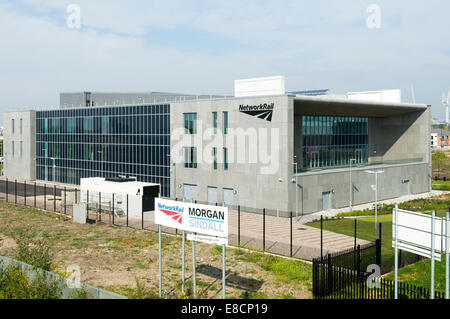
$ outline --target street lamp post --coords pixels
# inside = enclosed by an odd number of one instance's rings
[[[296,218],[297,222],[299,221],[298,210],[298,175],[298,164],[296,160],[296,155],[294,155],[294,161],[296,161],[292,164],[295,166],[295,188],[296,206]]]
[[[354,161],[356,164],[356,159],[350,159],[350,171],[349,169],[350,180],[349,184],[350,188],[349,203],[350,211],[352,211],[352,204],[353,194],[352,177],[352,162]]]
[[[373,174],[375,175],[375,185],[371,185],[373,190],[375,191],[375,241],[377,237],[377,203],[378,195],[377,197],[378,187],[378,174],[384,173],[384,171],[383,170],[373,171],[367,170],[366,173]]]
[[[174,198],[177,198],[177,189],[176,185],[177,187],[176,180],[176,163],[173,163],[174,173]],[[170,165],[170,154],[167,154],[165,155],[169,157],[169,167]],[[169,197],[170,195],[170,190],[169,192]]]
[[[298,178],[297,173],[298,166],[297,163],[293,163],[295,166],[295,188],[296,204],[296,218],[298,222],[298,192],[297,188],[298,183],[297,178]]]

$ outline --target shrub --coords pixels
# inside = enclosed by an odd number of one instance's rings
[[[33,266],[47,271],[51,270],[53,259],[53,255],[50,250],[48,243],[44,240],[35,240],[25,237],[17,239],[17,247],[16,251],[15,258],[16,259]]]
[[[42,273],[43,272],[37,272],[32,280],[28,278],[27,274],[20,269],[19,265],[12,264],[5,268],[0,267],[0,299],[59,299],[62,293],[63,285],[62,281],[46,281]]]

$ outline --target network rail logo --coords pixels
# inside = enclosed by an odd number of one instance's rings
[[[158,204],[158,209],[162,212],[176,221],[180,224],[182,224],[182,220],[184,209],[184,207],[174,206],[169,206],[159,203]]]
[[[274,103],[269,103],[271,104],[263,103],[265,104],[253,105],[242,105],[242,103],[239,107],[239,111],[246,114],[253,116],[255,116],[261,119],[265,119],[267,121],[271,122],[272,120],[273,113],[274,107]]]

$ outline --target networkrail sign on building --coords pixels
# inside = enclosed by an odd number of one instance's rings
[[[226,207],[204,205],[180,202],[156,198],[155,201],[155,223],[160,225],[196,233],[227,238],[228,236],[228,208]]]
[[[243,113],[263,119],[264,119],[270,122],[272,121],[273,111],[274,107],[274,103],[263,103],[265,104],[253,105],[245,105],[241,104],[239,107],[239,111]]]

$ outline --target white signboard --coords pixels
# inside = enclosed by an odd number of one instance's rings
[[[431,257],[431,228],[432,216],[424,214],[402,210],[398,209],[397,218],[398,228],[398,232],[397,236],[398,240],[398,248],[407,251],[429,258]],[[444,235],[443,237],[444,225],[442,218],[435,217],[434,238],[435,236],[434,245],[435,249],[434,250],[435,258],[440,261],[444,246],[443,243]],[[395,218],[393,224],[393,240],[392,244],[395,248]]]
[[[156,198],[155,201],[155,223],[161,225],[186,231],[208,235],[228,238],[228,208],[226,207],[203,205],[198,204],[181,202]]]
[[[224,245],[228,245],[228,239],[226,238],[216,237],[204,236],[200,235],[188,234],[187,237],[188,240],[202,242],[210,244]]]

